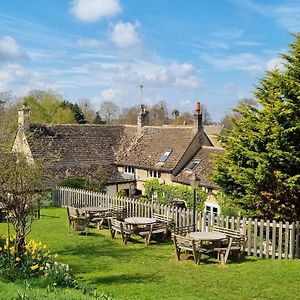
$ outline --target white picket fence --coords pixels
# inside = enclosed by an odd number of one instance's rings
[[[290,223],[288,222],[280,222],[265,220],[250,219],[238,217],[225,217],[221,215],[213,216],[197,211],[196,216],[196,225],[197,231],[208,231],[214,225],[223,226],[228,228],[241,230],[246,238],[245,250],[248,255],[252,255],[260,257],[269,258],[287,259],[300,258],[299,247],[300,228],[299,221]],[[69,188],[60,188],[52,191],[53,204],[57,206],[70,206],[74,207],[93,206],[107,206],[110,204],[114,204],[122,206],[126,208],[130,215],[134,216],[151,217],[153,212],[167,215],[173,218],[176,227],[180,227],[192,224],[192,217],[193,213],[191,209],[184,209],[148,202],[144,202],[124,197],[119,197],[88,191]]]

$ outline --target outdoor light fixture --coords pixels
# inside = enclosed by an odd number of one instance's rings
[[[200,180],[194,172],[189,178],[189,183],[190,185],[193,190],[193,231],[196,231],[196,197],[196,189],[198,188],[200,181]]]

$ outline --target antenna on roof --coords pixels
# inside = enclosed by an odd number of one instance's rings
[[[143,83],[142,83],[139,85],[140,89],[140,104],[142,104],[143,96],[143,86],[144,88]]]

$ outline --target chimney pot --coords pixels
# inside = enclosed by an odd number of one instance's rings
[[[199,101],[197,103],[196,101],[195,110],[197,113],[200,113],[201,109],[201,105]]]
[[[29,125],[29,119],[30,109],[25,105],[27,104],[23,104],[23,108],[18,111],[18,128],[22,130],[24,130],[28,129]]]
[[[196,102],[195,108],[194,119],[194,128],[195,132],[203,132],[202,117],[201,106],[200,102]]]

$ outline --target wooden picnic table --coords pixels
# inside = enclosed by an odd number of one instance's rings
[[[205,241],[219,241],[223,239],[226,239],[226,235],[222,233],[216,232],[193,232],[189,233],[189,235],[190,237],[196,240]]]
[[[153,218],[141,217],[129,217],[124,220],[127,224],[135,226],[142,225],[150,225],[156,223],[157,220]]]
[[[89,213],[97,213],[106,212],[112,209],[108,208],[110,207],[91,207],[85,206],[87,207],[82,207],[81,209],[86,212]]]
[[[90,222],[92,223],[96,223],[97,228],[100,229],[104,221],[107,217],[107,213],[111,211],[111,208],[107,207],[98,207],[92,206],[94,207],[85,206],[87,207],[82,207],[81,210],[85,212],[84,213],[90,217]]]

